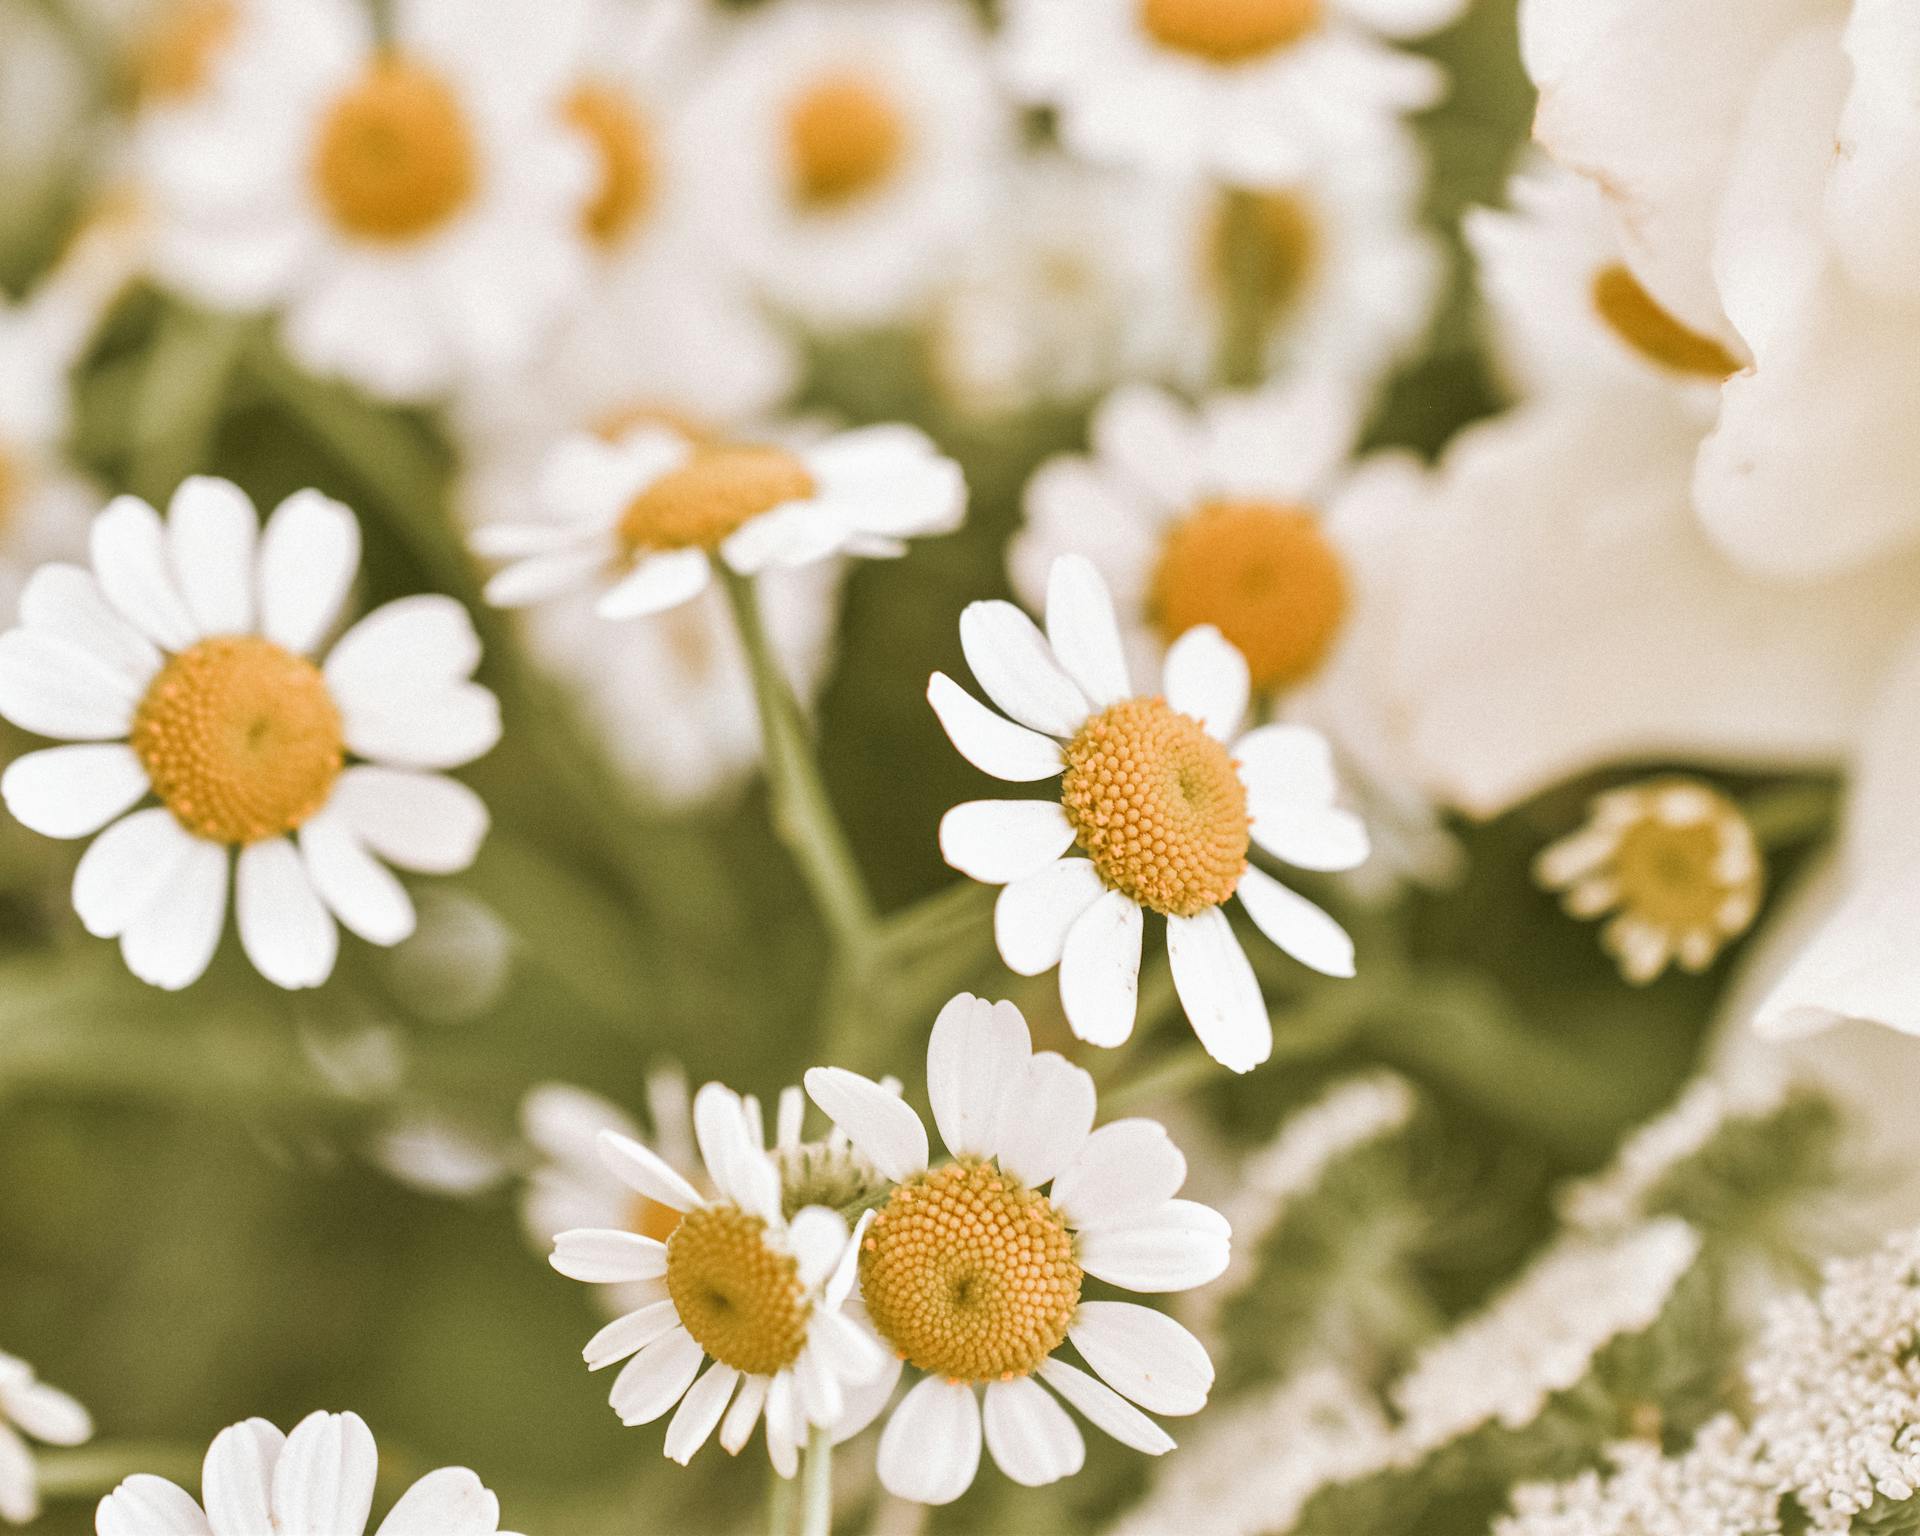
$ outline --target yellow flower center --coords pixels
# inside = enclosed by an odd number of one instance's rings
[[[595,153],[598,165],[597,186],[583,213],[583,225],[591,238],[603,245],[615,244],[651,210],[657,189],[657,166],[650,124],[621,92],[601,85],[583,84],[569,97],[563,109],[566,122],[587,138]]]
[[[131,61],[135,91],[142,102],[178,102],[197,94],[208,82],[218,55],[231,39],[239,20],[233,0],[174,0],[154,20],[139,41]]]
[[[898,1354],[920,1369],[959,1381],[988,1381],[1029,1375],[1064,1341],[1079,1301],[1082,1279],[1068,1228],[1048,1200],[990,1163],[961,1162],[919,1175],[895,1189],[865,1234],[860,1261],[861,1292],[876,1329]]]
[[[1650,815],[1624,830],[1613,857],[1613,870],[1623,909],[1659,927],[1679,932],[1717,927],[1722,908],[1741,883],[1728,881],[1720,874],[1724,838],[1721,825],[1712,819],[1677,826]]]
[[[1163,46],[1223,65],[1241,64],[1296,42],[1319,25],[1321,0],[1141,0],[1140,20],[1147,33]]]
[[[1320,258],[1321,237],[1318,220],[1307,200],[1297,193],[1283,190],[1242,193],[1237,202],[1244,211],[1237,228],[1224,199],[1207,224],[1205,247],[1207,276],[1219,293],[1232,292],[1236,283],[1246,282],[1252,290],[1254,311],[1263,330],[1270,329],[1289,311],[1307,289]]]
[[[876,190],[889,179],[903,159],[907,143],[907,122],[890,94],[874,81],[855,72],[826,76],[796,95],[788,105],[786,119],[790,171],[797,201],[811,210],[838,209]]]
[[[686,1212],[667,1242],[666,1284],[679,1319],[704,1350],[718,1362],[752,1375],[772,1375],[794,1363],[804,1346],[811,1305],[804,1295],[795,1258],[768,1245],[765,1221],[733,1206],[709,1206]]]
[[[1694,331],[1661,306],[1625,266],[1613,265],[1600,272],[1593,281],[1592,298],[1599,315],[1624,342],[1652,364],[1670,371],[1721,382],[1740,370],[1741,364],[1718,340]]]
[[[630,552],[717,547],[728,535],[753,518],[787,502],[806,498],[814,492],[814,483],[801,461],[782,449],[754,445],[699,446],[685,464],[659,478],[628,505],[619,524],[619,536]]]
[[[1228,751],[1192,718],[1175,711],[1160,698],[1123,700],[1090,718],[1065,749],[1062,803],[1077,838],[1106,884],[1159,914],[1189,917],[1224,903],[1233,894],[1247,863],[1249,821],[1244,788]]]
[[[219,844],[246,844],[295,830],[325,805],[344,761],[342,717],[318,668],[267,640],[252,636],[222,636],[204,640],[170,659],[151,683],[135,714],[129,738],[159,798],[188,831]]]
[[[1262,691],[1300,683],[1315,673],[1330,652],[1348,608],[1348,583],[1342,559],[1324,533],[1320,519],[1302,507],[1259,501],[1214,501],[1203,504],[1168,532],[1151,579],[1149,604],[1157,628],[1169,644],[1195,625],[1214,624],[1247,660],[1254,685]]]
[[[626,1224],[628,1231],[665,1243],[671,1238],[682,1222],[683,1213],[669,1206],[642,1196],[636,1195],[629,1201]]]
[[[319,198],[334,225],[350,236],[385,243],[414,241],[442,227],[474,198],[479,178],[478,155],[470,125],[451,87],[436,72],[391,55],[382,59],[332,104],[321,126],[311,168]]]

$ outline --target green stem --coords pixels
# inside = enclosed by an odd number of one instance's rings
[[[792,1479],[775,1474],[769,1480],[769,1493],[767,1511],[767,1536],[793,1536],[795,1501],[795,1487]]]
[[[251,330],[246,319],[171,305],[161,313],[133,401],[129,433],[131,453],[126,475],[129,488],[146,500],[160,505],[188,475],[206,470],[232,379]]]
[[[47,1500],[89,1499],[105,1495],[127,1477],[139,1473],[152,1474],[189,1487],[197,1480],[204,1453],[184,1444],[128,1441],[96,1443],[72,1449],[42,1448],[35,1453],[38,1487]]]
[[[1227,191],[1221,214],[1219,242],[1223,296],[1216,368],[1219,383],[1229,389],[1244,389],[1257,385],[1263,376],[1267,317],[1271,313],[1270,278],[1260,223],[1261,215],[1257,194],[1235,187]]]
[[[811,1433],[803,1465],[802,1515],[800,1536],[830,1536],[832,1521],[832,1438],[828,1431],[816,1427]]]

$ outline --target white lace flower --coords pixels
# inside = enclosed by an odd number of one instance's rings
[[[323,1531],[341,1536],[362,1536],[370,1516],[378,1467],[375,1440],[358,1414],[314,1412],[286,1435],[264,1419],[252,1418],[221,1431],[208,1450],[201,1480],[205,1509],[177,1484],[147,1473],[130,1476],[102,1501],[95,1516],[97,1536],[302,1536]],[[500,1516],[497,1497],[467,1468],[447,1467],[429,1473],[412,1484],[378,1526],[373,1536],[496,1536]]]
[[[492,748],[501,729],[495,696],[471,680],[481,650],[467,613],[452,599],[429,595],[394,601],[359,620],[317,664],[309,659],[335,626],[359,566],[359,527],[348,509],[311,490],[287,498],[262,528],[250,499],[227,481],[195,477],[175,492],[166,520],[138,498],[118,497],[91,525],[92,571],[61,563],[40,568],[22,594],[21,626],[0,636],[0,713],[23,729],[77,743],[19,757],[0,779],[0,794],[15,817],[48,837],[96,837],[74,876],[74,908],[93,935],[118,939],[130,970],[166,989],[187,986],[207,968],[224,925],[231,871],[240,942],[261,975],[286,988],[317,986],[333,971],[340,922],[371,943],[395,945],[414,928],[413,903],[388,868],[447,874],[470,864],[488,825],[486,808],[471,790],[435,771],[466,764]]]
[[[1167,1315],[1137,1304],[1082,1299],[1086,1277],[1143,1293],[1183,1291],[1215,1279],[1227,1265],[1229,1228],[1216,1211],[1177,1197],[1186,1163],[1157,1122],[1131,1118],[1094,1129],[1095,1091],[1090,1075],[1052,1052],[1035,1053],[1019,1009],[961,994],[940,1011],[928,1044],[928,1086],[936,1125],[952,1159],[933,1166],[921,1117],[884,1086],[841,1068],[809,1070],[806,1090],[882,1174],[895,1182],[859,1241],[860,1300],[865,1316],[895,1357],[884,1383],[889,1392],[905,1362],[923,1374],[888,1420],[879,1448],[880,1481],[896,1496],[928,1504],[949,1504],[972,1484],[984,1444],[1006,1475],[1027,1487],[1054,1482],[1079,1470],[1086,1454],[1081,1432],[1044,1384],[1121,1443],[1155,1456],[1174,1443],[1140,1408],[1174,1416],[1199,1412],[1215,1374],[1203,1345]],[[1105,1384],[1059,1357],[1069,1340]]]
[[[38,1380],[32,1368],[18,1358],[0,1351],[0,1520],[22,1525],[35,1519],[40,1508],[37,1474],[28,1438],[50,1445],[74,1447],[90,1439],[94,1428],[86,1409],[69,1395]]]

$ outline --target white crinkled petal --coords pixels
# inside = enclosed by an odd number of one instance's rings
[[[987,709],[944,673],[935,672],[930,679],[926,695],[952,744],[972,765],[997,778],[1011,782],[1031,782],[1052,777],[1062,772],[1063,760],[1056,740],[1021,726]]]
[[[839,1068],[813,1068],[805,1074],[807,1094],[886,1179],[903,1180],[926,1170],[929,1146],[925,1129],[916,1112],[897,1095],[855,1073]]]
[[[1105,889],[1090,860],[1069,857],[1004,887],[996,900],[994,916],[996,943],[1005,964],[1017,975],[1036,976],[1060,964],[1069,932],[1076,922],[1101,896]]]
[[[1291,957],[1327,976],[1350,978],[1356,973],[1353,941],[1343,928],[1323,910],[1255,867],[1244,871],[1236,894],[1263,933]]]
[[[1129,1290],[1146,1293],[1183,1291],[1204,1285],[1224,1272],[1228,1260],[1230,1231],[1228,1223],[1217,1211],[1192,1201],[1177,1198],[1132,1218],[1079,1235],[1079,1253],[1083,1269],[1097,1278]]]
[[[1085,695],[1062,668],[1042,633],[1028,616],[1009,602],[993,600],[970,603],[961,613],[960,630],[963,653],[977,681],[993,703],[1014,720],[1034,730],[1062,739],[1071,737],[1086,719],[1090,709]]]
[[[1077,1473],[1085,1462],[1085,1443],[1077,1427],[1056,1400],[1028,1377],[989,1382],[985,1389],[983,1418],[986,1446],[996,1464],[1013,1481],[1025,1487],[1041,1487]]]
[[[1200,1340],[1170,1316],[1139,1304],[1113,1301],[1083,1301],[1077,1311],[1068,1337],[1098,1375],[1123,1396],[1151,1412],[1177,1416],[1196,1414],[1204,1407],[1216,1375],[1210,1358]]]
[[[878,1455],[878,1474],[883,1485],[893,1496],[929,1505],[951,1504],[971,1485],[977,1470],[983,1438],[979,1406],[971,1386],[928,1376],[913,1387],[892,1414],[881,1437]]]
[[[1142,908],[1123,892],[1108,890],[1083,911],[1067,932],[1060,962],[1059,986],[1064,1012],[1075,1037],[1098,1046],[1118,1046],[1131,1035],[1135,1020],[1144,927]]]
[[[1081,1152],[1092,1129],[1096,1108],[1096,1091],[1091,1075],[1055,1052],[1034,1054],[1001,1094],[992,1145],[1001,1168],[1035,1189],[1046,1183]]]
[[[946,1003],[934,1022],[927,1048],[927,1085],[935,1121],[948,1151],[955,1156],[991,1156],[999,1107],[1005,1094],[1022,1082],[1032,1053],[1030,1033],[1018,1009],[1011,1002],[992,1003],[963,993]]]
[[[989,884],[1004,885],[1033,876],[1054,863],[1074,841],[1074,831],[1058,800],[1001,801],[984,799],[955,806],[943,816],[939,830],[940,847],[947,864],[971,878]]]

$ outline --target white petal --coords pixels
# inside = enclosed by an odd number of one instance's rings
[[[1188,630],[1169,648],[1164,665],[1164,693],[1171,708],[1199,720],[1211,736],[1223,741],[1233,738],[1245,716],[1250,695],[1249,667],[1239,651],[1210,624]]]
[[[1268,725],[1250,732],[1235,741],[1232,749],[1249,796],[1249,806],[1256,818],[1269,807],[1276,810],[1331,805],[1339,791],[1331,747],[1322,733],[1302,725]]]
[[[1195,1336],[1170,1316],[1135,1303],[1086,1300],[1077,1310],[1068,1336],[1092,1368],[1112,1388],[1151,1412],[1177,1416],[1194,1414],[1204,1407],[1216,1373],[1206,1349]]]
[[[1014,720],[1037,731],[1063,739],[1073,736],[1090,712],[1086,696],[1060,666],[1043,635],[1026,614],[1010,603],[995,600],[970,603],[962,613],[960,625],[962,648],[970,669],[993,703]]]
[[[137,1474],[126,1479],[103,1500],[96,1514],[96,1536],[212,1536],[212,1529],[197,1503],[182,1489],[164,1479],[145,1474]]]
[[[1052,738],[1018,725],[986,708],[944,673],[936,672],[930,677],[927,696],[951,742],[972,765],[997,778],[1012,782],[1030,782],[1057,776],[1064,768],[1060,748]]]
[[[758,1420],[770,1386],[770,1378],[762,1376],[748,1376],[724,1419],[720,1431],[720,1443],[729,1455],[736,1455],[745,1444]]]
[[[286,989],[300,989],[319,985],[331,974],[338,948],[338,929],[316,892],[297,851],[287,838],[277,837],[250,844],[239,852],[236,879],[236,915],[242,946],[263,977]]]
[[[852,1385],[847,1392],[847,1406],[841,1422],[834,1430],[834,1444],[840,1444],[865,1430],[885,1411],[893,1396],[904,1370],[904,1361],[879,1345],[875,1340],[875,1346],[881,1357],[880,1370],[871,1380]]]
[[[37,1380],[31,1380],[23,1386],[9,1387],[0,1397],[4,1401],[5,1415],[24,1433],[45,1444],[66,1447],[77,1446],[91,1438],[93,1431],[92,1419],[85,1407],[69,1394]]]
[[[157,511],[133,496],[116,497],[95,519],[90,530],[90,560],[103,591],[118,613],[148,638],[169,651],[185,650],[201,636],[172,577],[165,530]]]
[[[277,1530],[360,1536],[370,1510],[377,1469],[377,1450],[367,1426],[355,1413],[312,1413],[292,1431],[274,1469],[272,1499]]]
[[[1098,900],[1106,889],[1090,861],[1078,857],[1059,860],[1036,873],[1005,885],[996,900],[994,918],[996,943],[1004,963],[1017,975],[1035,976],[1060,964],[1067,936],[1080,917]]]
[[[1319,907],[1254,867],[1244,871],[1236,893],[1263,933],[1290,956],[1324,975],[1346,978],[1355,975],[1354,947],[1345,930]]]
[[[687,1180],[650,1149],[634,1139],[611,1129],[602,1129],[596,1139],[599,1159],[616,1178],[633,1191],[656,1203],[680,1212],[687,1212],[703,1203],[699,1194]]]
[[[831,1428],[841,1416],[845,1407],[844,1389],[824,1360],[810,1344],[801,1350],[790,1369],[802,1415],[809,1426]]]
[[[11,763],[0,778],[0,795],[10,812],[26,827],[48,837],[71,838],[89,835],[122,814],[146,794],[149,784],[145,769],[131,747],[114,743],[67,746],[29,753]]]
[[[743,1209],[763,1217],[769,1224],[780,1220],[780,1184],[778,1172],[759,1139],[750,1132],[740,1096],[720,1083],[706,1083],[695,1096],[694,1117],[696,1137],[707,1172],[720,1192]]]
[[[1171,916],[1167,919],[1168,952],[1176,991],[1203,1047],[1213,1058],[1234,1072],[1246,1072],[1269,1058],[1272,1048],[1272,1031],[1264,1000],[1248,959],[1223,910],[1215,906],[1191,918]]]
[[[115,740],[127,736],[142,689],[131,677],[69,641],[36,630],[14,629],[0,635],[0,715],[23,729],[40,735],[71,740]]]
[[[948,1002],[937,1017],[929,1038],[927,1057],[928,1090],[935,1121],[945,1145],[954,1156],[991,1156],[996,1119],[1003,1096],[1022,1080],[1032,1052],[1030,1032],[1018,1008],[1008,1002],[993,1004],[963,993]]]
[[[677,1328],[644,1348],[623,1368],[610,1393],[609,1402],[627,1427],[650,1423],[662,1416],[678,1401],[692,1383],[704,1357],[701,1347],[684,1328]]]
[[[897,1095],[866,1078],[841,1068],[814,1068],[805,1073],[805,1086],[810,1097],[886,1179],[903,1180],[927,1169],[928,1142],[925,1128],[916,1112]]]
[[[202,1468],[202,1491],[209,1519],[219,1532],[272,1530],[272,1475],[288,1440],[276,1426],[263,1419],[252,1418],[224,1429],[211,1444]]]
[[[201,977],[211,960],[224,926],[230,861],[227,848],[188,836],[179,847],[165,886],[144,908],[130,916],[121,935],[122,955],[130,970],[140,979],[166,990],[179,990]],[[85,861],[76,873],[76,907]]]
[[[393,600],[361,618],[338,641],[327,656],[324,669],[327,682],[346,711],[407,700],[423,692],[440,691],[470,678],[481,660],[480,640],[465,609],[454,599],[433,593]]]
[[[1008,1085],[1000,1100],[998,1121],[993,1134],[994,1150],[1001,1167],[1033,1188],[1044,1184],[1081,1151],[1091,1130],[1096,1108],[1096,1091],[1090,1074],[1054,1052],[1034,1054],[1017,1080]]]
[[[361,542],[358,523],[350,509],[317,491],[302,489],[281,502],[268,521],[260,545],[257,579],[257,595],[262,635],[287,649],[301,655],[311,654],[337,621],[360,565]]]
[[[379,1526],[375,1536],[495,1536],[499,1519],[498,1499],[469,1468],[447,1467],[426,1474],[407,1490]]]
[[[175,583],[199,632],[204,635],[243,634],[254,629],[254,554],[259,532],[258,516],[249,497],[229,481],[198,475],[182,482],[172,497],[167,516],[168,556]]]
[[[1130,386],[1113,392],[1097,411],[1091,425],[1092,440],[1100,458],[1112,464],[1162,505],[1180,506],[1194,497],[1198,468],[1197,431],[1189,411],[1165,391],[1147,386]]]
[[[989,1382],[984,1397],[985,1443],[996,1464],[1012,1481],[1027,1487],[1043,1486],[1079,1472],[1085,1461],[1085,1443],[1078,1429],[1056,1400],[1029,1378]]]
[[[364,849],[345,817],[330,809],[311,819],[299,829],[298,842],[307,873],[318,896],[345,927],[368,942],[391,947],[411,935],[416,925],[412,900],[392,873]]]
[[[809,1323],[809,1345],[843,1382],[853,1386],[873,1384],[882,1374],[890,1354],[868,1329],[841,1313],[817,1308]]]
[[[1335,872],[1358,868],[1371,854],[1370,838],[1363,822],[1354,814],[1338,807],[1263,808],[1251,817],[1252,838],[1266,852],[1293,865],[1310,870]]]
[[[1135,1292],[1170,1292],[1196,1288],[1223,1273],[1228,1260],[1230,1229],[1224,1217],[1210,1208],[1191,1201],[1175,1199],[1142,1216],[1080,1234],[1079,1248],[1082,1267],[1095,1277]]]
[[[338,782],[328,810],[345,818],[366,846],[388,863],[413,872],[442,874],[462,871],[472,863],[490,823],[484,802],[469,787],[441,775],[367,765],[349,766]]]
[[[1114,1121],[1093,1131],[1077,1156],[1057,1176],[1049,1198],[1073,1228],[1084,1229],[1130,1219],[1174,1197],[1184,1182],[1188,1165],[1160,1123],[1142,1117]]]
[[[1076,1037],[1093,1045],[1118,1046],[1131,1035],[1135,1019],[1144,922],[1141,907],[1122,892],[1109,890],[1082,914],[1067,934],[1060,965],[1060,991],[1065,1015]]]
[[[164,808],[157,807],[135,813],[106,829],[87,850],[76,869],[73,890],[74,909],[89,933],[102,938],[117,938],[172,880],[177,869],[192,855],[196,842]]]
[[[769,1386],[765,1403],[766,1437],[770,1461],[779,1476],[791,1479],[798,1470],[798,1444],[803,1431],[791,1372],[783,1371],[774,1377]]]
[[[1174,1448],[1175,1442],[1157,1425],[1107,1386],[1055,1356],[1041,1363],[1038,1376],[1104,1432],[1128,1446],[1149,1455],[1161,1455]]]
[[[1047,639],[1056,659],[1095,709],[1103,709],[1133,694],[1110,593],[1094,565],[1084,556],[1071,554],[1056,558],[1049,573],[1046,610]]]
[[[798,1262],[798,1276],[803,1286],[810,1291],[824,1284],[838,1267],[848,1245],[849,1231],[845,1218],[837,1211],[821,1206],[808,1206],[795,1213],[788,1225],[788,1242]]]
[[[160,654],[150,641],[111,606],[92,573],[72,564],[52,563],[36,570],[23,586],[19,601],[20,625],[72,643],[143,688],[162,665]]]
[[[711,579],[711,561],[705,552],[697,548],[645,556],[631,573],[612,586],[597,600],[595,611],[604,620],[625,620],[661,613],[690,601],[706,589]]]
[[[889,1419],[878,1449],[878,1474],[884,1487],[896,1497],[930,1505],[944,1505],[958,1498],[971,1485],[978,1467],[982,1440],[980,1410],[970,1385],[928,1377],[910,1390]]]
[[[725,1412],[741,1373],[732,1367],[716,1362],[688,1391],[668,1427],[665,1442],[665,1456],[684,1467],[712,1434]]]
[[[380,763],[422,769],[454,768],[470,762],[490,751],[501,735],[499,703],[491,691],[477,684],[465,683],[368,706],[344,708],[346,744],[354,753]]]
[[[671,1298],[653,1302],[629,1312],[603,1327],[592,1337],[582,1351],[583,1360],[592,1372],[627,1358],[680,1326],[677,1310]]]
[[[659,1278],[666,1273],[666,1245],[638,1234],[611,1229],[579,1229],[557,1234],[549,1261],[552,1268],[570,1278],[591,1284],[610,1284]]]
[[[1008,884],[1039,872],[1055,862],[1074,840],[1074,831],[1058,800],[972,801],[951,808],[942,819],[939,831],[940,848],[949,866],[986,884]]]
[[[483,594],[485,601],[494,607],[509,608],[531,606],[590,583],[607,564],[612,551],[597,545],[571,547],[515,561],[501,569],[486,582]]]
[[[0,1421],[0,1518],[15,1524],[23,1524],[33,1521],[41,1510],[36,1469],[32,1455],[24,1441],[4,1421]]]
[[[836,1308],[847,1302],[851,1296],[857,1276],[860,1245],[875,1215],[873,1209],[862,1213],[856,1222],[835,1271],[827,1281],[824,1297],[827,1307]]]

